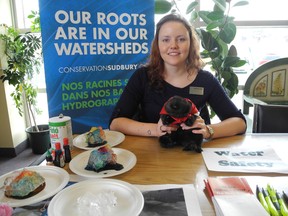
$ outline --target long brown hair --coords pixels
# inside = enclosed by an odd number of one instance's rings
[[[156,25],[156,32],[154,38],[152,42],[151,51],[147,65],[148,69],[148,73],[150,80],[151,87],[159,90],[162,88],[164,68],[164,62],[160,55],[159,47],[158,43],[159,37],[159,32],[161,28],[165,23],[170,21],[182,23],[187,30],[189,34],[190,40],[190,44],[189,53],[186,62],[186,66],[188,73],[192,73],[195,70],[199,70],[202,66],[202,61],[200,57],[200,50],[199,43],[197,35],[195,31],[186,19],[180,15],[175,13],[173,13],[163,17]]]

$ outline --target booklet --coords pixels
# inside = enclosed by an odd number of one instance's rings
[[[204,181],[205,185],[208,193],[212,200],[213,205],[217,216],[244,216],[242,215],[249,216],[269,216],[269,215],[259,202],[257,198],[254,194],[245,178],[237,177],[210,177]]]

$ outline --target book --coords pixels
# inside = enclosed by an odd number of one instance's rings
[[[262,206],[254,194],[249,185],[246,179],[241,177],[208,177],[204,182],[208,193],[212,200],[213,205],[217,216],[244,216],[242,215],[249,216],[269,216],[269,215]]]

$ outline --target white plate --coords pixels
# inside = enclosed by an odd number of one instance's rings
[[[119,144],[124,141],[125,137],[125,136],[123,133],[115,131],[105,130],[104,130],[106,138],[107,143],[112,147],[113,147]],[[78,136],[73,139],[73,145],[77,147],[78,148],[86,150],[90,150],[96,148],[101,148],[99,147],[88,147],[88,143],[86,141],[86,135],[88,132],[85,133]]]
[[[30,166],[32,167],[27,167],[24,169],[35,171],[37,172],[45,178],[46,185],[44,189],[42,191],[35,195],[31,197],[24,199],[19,199],[7,198],[4,194],[4,190],[0,190],[0,203],[7,203],[12,207],[18,207],[33,204],[44,200],[54,195],[61,190],[66,186],[69,180],[69,174],[63,169],[58,167],[50,166]],[[12,171],[0,177],[0,186],[1,188],[4,184],[5,179],[9,176],[11,176],[14,171]],[[23,168],[22,169],[18,169],[18,170],[22,170]]]
[[[111,179],[94,179],[92,180],[88,180],[77,183],[66,188],[53,197],[49,205],[48,210],[48,216],[61,216],[65,215],[74,216],[83,215],[84,213],[79,208],[77,204],[77,198],[82,197],[86,192],[90,192],[95,195],[102,193],[108,193],[112,191],[117,199],[117,205],[111,209],[111,211],[104,216],[136,216],[140,214],[143,208],[144,204],[144,199],[142,194],[139,189],[135,187],[135,186],[123,181]]]
[[[94,177],[98,178],[115,176],[126,172],[133,168],[135,165],[137,160],[135,155],[131,152],[127,150],[118,148],[112,148],[112,149],[117,156],[117,163],[122,164],[124,168],[123,169],[118,171],[114,170],[108,170],[102,171],[98,173],[94,171],[85,170],[86,165],[88,164],[89,157],[92,150],[83,152],[75,157],[70,161],[69,166],[70,170],[76,174],[86,177]]]

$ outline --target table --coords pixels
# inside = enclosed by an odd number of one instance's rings
[[[155,184],[193,184],[197,190],[197,193],[203,215],[215,215],[212,204],[204,191],[204,185],[203,180],[210,176],[250,176],[254,178],[255,174],[239,173],[213,172],[207,170],[201,154],[194,152],[189,152],[183,151],[181,147],[177,147],[169,149],[162,148],[159,143],[157,138],[130,136],[126,136],[124,141],[115,147],[126,149],[134,153],[137,158],[137,163],[133,169],[123,174],[111,178],[117,179],[128,182],[132,184],[140,184],[144,185]],[[288,134],[244,134],[246,135],[241,135],[217,139],[203,143],[203,148],[225,148],[270,145],[274,148],[276,152],[283,160],[287,160],[288,140]],[[72,158],[85,150],[74,147],[71,152],[72,154]],[[270,174],[257,174],[257,176],[266,176],[270,177],[277,176],[286,176],[283,174]],[[64,168],[68,171],[69,174],[73,174],[69,168],[67,163]]]

